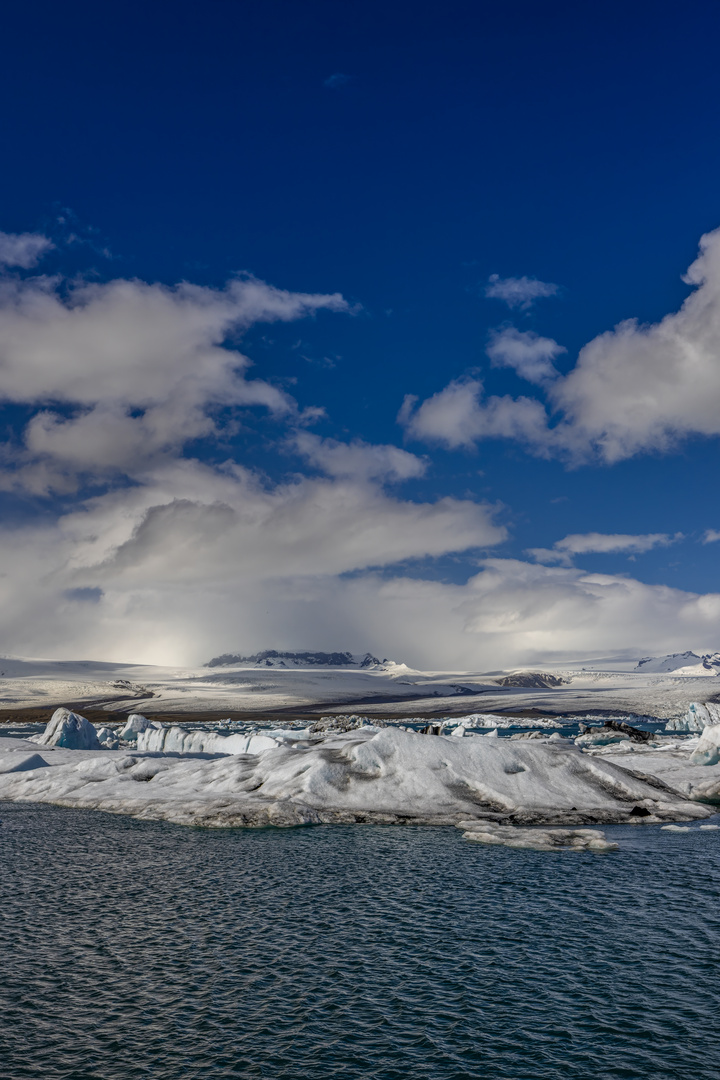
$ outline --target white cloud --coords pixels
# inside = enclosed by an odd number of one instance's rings
[[[63,282],[44,278],[0,283],[0,400],[45,407],[28,422],[22,451],[6,452],[6,463],[16,465],[0,482],[5,488],[18,483],[36,491],[72,489],[74,475],[145,471],[154,459],[177,453],[186,442],[215,433],[214,411],[221,407],[263,406],[276,415],[301,418],[294,398],[266,381],[245,377],[251,362],[234,348],[224,347],[225,339],[257,322],[293,320],[322,310],[348,311],[342,296],[291,293],[250,278],[232,280],[224,289],[204,288],[185,283],[172,287],[118,279],[105,284],[80,284],[65,290]]]
[[[0,232],[0,266],[17,267],[24,269],[29,269],[35,266],[44,255],[55,247],[52,241],[44,235],[31,233],[13,234]]]
[[[487,438],[505,438],[516,439],[532,444],[539,453],[546,453],[547,418],[543,404],[531,398],[491,397],[483,402],[483,383],[478,379],[455,380],[446,387],[416,407],[417,397],[407,394],[397,419],[411,438],[443,444],[451,448],[471,448],[477,441]]]
[[[357,480],[373,479],[396,482],[421,476],[426,472],[427,463],[419,457],[393,445],[369,444],[360,440],[344,443],[330,439],[323,439],[312,433],[306,431],[295,434],[290,443],[306,460],[329,476],[353,478]]]
[[[492,546],[505,538],[506,530],[494,522],[495,508],[456,498],[419,502],[389,496],[382,485],[422,476],[427,462],[399,447],[321,438],[298,427],[319,410],[301,412],[294,398],[268,381],[248,378],[249,360],[234,347],[238,334],[255,322],[301,318],[321,310],[348,311],[342,296],[289,293],[249,278],[231,281],[223,290],[182,284],[173,288],[122,279],[99,285],[38,278],[0,281],[0,400],[30,406],[31,414],[18,443],[2,447],[1,487],[71,493],[80,481],[94,481],[97,493],[51,523],[35,527],[1,529],[0,648],[14,652],[177,660],[202,658],[242,632],[257,639],[254,618],[267,618],[268,603],[280,620],[275,632],[283,637],[281,610],[293,614],[281,598],[309,595],[324,582],[409,560]],[[218,409],[261,405],[280,422],[275,448],[292,449],[324,474],[276,484],[231,461],[217,467],[184,456],[188,441],[218,436]],[[318,633],[312,622],[305,627],[304,641]]]
[[[32,407],[20,447],[5,447],[4,486],[18,482],[35,491],[71,491],[79,476],[113,481],[54,522],[0,530],[0,651],[165,662],[195,662],[230,648],[286,647],[367,648],[426,666],[491,668],[606,651],[669,652],[700,643],[716,648],[720,629],[720,596],[691,594],[617,577],[501,559],[487,560],[465,586],[415,579],[390,570],[400,562],[497,545],[506,536],[491,507],[461,499],[415,502],[388,494],[382,485],[422,476],[426,461],[398,447],[323,439],[297,427],[302,417],[294,399],[268,381],[248,378],[249,361],[235,348],[236,336],[254,322],[294,319],[322,310],[347,311],[342,297],[287,293],[251,279],[233,281],[223,290],[183,284],[172,288],[135,281],[74,285],[41,278],[0,283],[0,399]],[[456,381],[423,403],[408,398],[401,417],[412,435],[455,446],[471,446],[484,436],[523,440],[539,453],[573,445],[573,425],[552,433],[543,404],[533,398],[485,397],[479,380]],[[276,485],[231,461],[218,468],[184,457],[188,440],[216,436],[218,408],[261,406],[290,427],[292,448],[323,474]],[[565,557],[593,550],[635,550],[661,537],[566,536],[553,550]],[[288,447],[287,427],[282,427],[277,445]]]
[[[531,382],[541,384],[556,377],[558,373],[553,363],[554,358],[568,350],[552,339],[542,337],[531,331],[522,332],[513,327],[506,327],[492,332],[486,352],[494,367],[512,367],[521,378]]]
[[[705,544],[717,542],[720,538],[720,531],[711,529],[707,529],[703,535],[702,539],[702,543]]]
[[[595,532],[584,534],[571,534],[556,542],[552,549],[534,548],[528,551],[538,562],[549,563],[557,562],[572,566],[572,556],[581,554],[600,553],[606,554],[615,553],[640,554],[658,547],[668,546],[683,539],[683,534],[604,534]]]
[[[409,408],[402,415],[411,436],[443,442],[449,446],[466,446],[484,438],[512,438],[525,443],[533,453],[562,457],[576,464],[593,458],[610,464],[645,452],[670,452],[684,436],[720,436],[720,229],[701,237],[699,258],[692,264],[684,280],[696,288],[679,310],[648,326],[629,319],[583,346],[573,370],[547,384],[549,413],[560,418],[552,427],[544,404],[535,400],[531,409],[526,398],[490,399],[484,404],[479,403],[479,383],[455,382],[415,409]],[[455,437],[447,420],[451,412],[461,416],[463,437]],[[502,423],[495,423],[496,401],[502,400]],[[441,407],[445,408],[446,420],[440,421]]]
[[[233,507],[168,504],[147,516],[131,541],[103,563],[91,562],[101,547],[89,535],[99,522],[120,532],[121,509],[91,508],[83,544],[82,514],[59,530],[32,529],[1,534],[5,575],[0,580],[0,601],[4,615],[0,649],[5,652],[165,663],[197,663],[231,648],[251,652],[260,647],[369,649],[423,667],[445,670],[488,670],[602,655],[657,655],[694,647],[711,652],[720,640],[720,594],[699,595],[626,578],[501,559],[488,559],[466,585],[363,572],[344,577],[336,572],[340,564],[352,565],[351,513],[342,522],[341,493],[312,528],[312,506],[318,492],[309,487],[297,494],[302,507],[296,516],[287,493],[265,508],[256,534],[249,522],[258,505],[252,502],[246,519]],[[356,501],[357,521],[370,511],[362,543],[391,523],[380,507]],[[66,589],[103,589],[96,602],[80,604]],[[407,518],[406,551],[411,533],[425,529],[422,510],[414,523]],[[373,541],[374,549],[395,558],[400,547],[394,540],[390,549]],[[336,545],[324,530],[341,526]],[[320,569],[327,553],[331,558],[326,574]]]
[[[493,299],[498,299],[504,302],[512,309],[529,310],[538,299],[545,298],[557,295],[560,287],[556,284],[544,282],[525,276],[518,278],[501,278],[498,274],[494,274],[489,277],[485,290],[485,297]]]
[[[339,586],[340,576],[405,560],[492,545],[505,538],[505,530],[493,522],[493,508],[449,497],[433,503],[415,503],[390,497],[366,478],[301,478],[291,483],[267,487],[247,469],[230,465],[222,472],[190,460],[175,460],[134,486],[113,489],[87,502],[51,526],[0,531],[4,573],[0,580],[0,651],[71,656],[79,650],[87,655],[189,662],[241,638],[256,641],[267,631],[284,640],[288,632],[283,620],[297,618],[299,596],[319,596]],[[331,618],[331,613],[315,613],[302,628],[302,641],[311,642],[320,635],[318,620]],[[94,589],[96,601],[78,616],[78,589]],[[345,609],[337,612],[339,637],[351,634],[352,617]],[[275,623],[270,628],[268,606]]]

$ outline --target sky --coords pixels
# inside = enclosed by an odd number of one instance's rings
[[[7,12],[0,50],[0,146],[0,653],[190,665],[222,652],[285,649],[367,650],[424,668],[492,670],[590,658],[720,650],[720,186],[720,70],[715,59],[720,10],[710,3],[458,2],[227,0],[58,5],[41,0]]]

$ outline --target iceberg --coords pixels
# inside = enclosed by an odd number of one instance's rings
[[[32,738],[40,745],[62,747],[67,749],[84,750],[101,750],[95,727],[84,717],[65,708],[59,708],[54,712],[43,733]]]
[[[593,731],[585,733],[577,737],[574,741],[577,746],[588,748],[604,746],[630,740],[628,735],[622,732],[611,730],[604,730],[600,731]]]
[[[640,823],[688,821],[710,817],[715,811],[651,776],[637,775],[619,765],[584,753],[567,739],[555,741],[425,735],[390,727],[378,730],[366,728],[325,736],[275,739],[256,735],[221,736],[210,732],[187,732],[180,728],[150,729],[140,733],[137,742],[162,747],[90,755],[55,748],[46,754],[50,768],[0,774],[0,798],[97,809],[146,819],[215,827],[355,823],[452,825],[469,819],[498,826],[546,825],[564,828],[618,822]]]
[[[500,845],[514,848],[541,851],[554,851],[561,849],[576,851],[606,852],[618,850],[618,844],[607,840],[602,831],[593,829],[534,829],[464,821],[457,826],[464,829],[463,839],[491,845]],[[665,826],[665,828],[680,828],[676,826]]]
[[[720,706],[711,702],[702,703],[692,702],[689,706],[686,714],[682,717],[670,719],[665,726],[665,731],[702,732],[705,728],[720,724]]]
[[[237,734],[225,736],[217,733],[202,730],[188,731],[178,726],[166,727],[158,725],[154,727],[148,727],[138,733],[137,738],[138,749],[147,752],[157,752],[187,754],[258,754],[278,746],[278,740],[269,736]]]
[[[118,737],[115,731],[108,727],[104,726],[96,730],[98,741],[103,748],[108,749],[117,749],[119,745]]]
[[[696,748],[690,756],[690,763],[694,765],[709,766],[718,764],[720,760],[720,723],[704,728]]]
[[[161,729],[163,725],[158,722],[149,720],[144,716],[140,714],[131,714],[119,734],[119,738],[126,742],[136,742],[139,734],[149,729]]]

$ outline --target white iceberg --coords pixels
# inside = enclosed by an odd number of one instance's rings
[[[131,714],[128,718],[125,725],[119,733],[119,738],[126,742],[136,742],[139,734],[149,729],[161,729],[163,725],[158,722],[152,721],[140,714]]]
[[[618,850],[618,844],[607,840],[602,831],[593,829],[553,829],[519,828],[515,826],[506,826],[487,823],[467,822],[458,823],[460,828],[464,828],[463,839],[491,845],[500,845],[518,849],[541,851],[554,851],[561,849],[576,851],[604,852]],[[671,828],[678,828],[675,826],[665,826]]]
[[[155,728],[148,727],[137,734],[137,748],[142,751],[187,754],[194,753],[235,755],[240,754],[256,754],[278,746],[278,740],[267,735],[245,734],[224,735],[202,730],[189,731],[178,726],[164,727],[158,724]]]
[[[98,729],[96,727],[97,737],[98,741],[102,748],[107,749],[117,749],[119,745],[118,737],[115,731],[107,726],[103,726]]]
[[[84,717],[65,708],[59,708],[54,712],[43,733],[32,738],[40,745],[56,746],[68,749],[81,750],[101,750],[95,727]]]
[[[720,724],[720,706],[711,702],[702,703],[692,702],[689,706],[687,712],[684,716],[671,719],[665,725],[665,731],[700,732],[706,728]]]
[[[185,736],[209,738],[213,733],[169,729],[140,732],[143,742],[163,735],[163,750],[145,758],[141,750],[92,756],[58,749],[47,752],[50,768],[0,775],[0,798],[53,803],[129,814],[141,818],[205,826],[290,825],[321,823],[401,823],[451,825],[470,818],[498,825],[548,825],[565,827],[607,823],[687,821],[711,817],[715,810],[693,801],[668,785],[584,753],[567,740],[551,741],[423,735],[395,728],[363,729],[326,737],[274,740],[266,736],[214,736],[223,747],[239,751],[210,758],[190,756]],[[182,739],[182,752],[167,752],[168,737]]]
[[[589,732],[578,736],[574,741],[577,746],[588,748],[605,746],[625,741],[629,742],[629,736],[625,733],[608,729],[603,731]]]
[[[709,766],[718,764],[720,760],[720,724],[704,728],[701,735],[696,748],[690,756],[690,763],[694,765]]]

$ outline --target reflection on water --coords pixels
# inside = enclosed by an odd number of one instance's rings
[[[0,1063],[7,1080],[223,1080],[227,1077],[281,1080],[462,1080],[469,1077],[516,1080],[616,1078],[639,1080],[718,1080],[714,1035],[720,996],[718,984],[720,832],[665,833],[653,827],[605,829],[623,848],[614,855],[523,852],[467,844],[457,830],[360,826],[286,830],[201,830],[44,806],[0,804]]]

